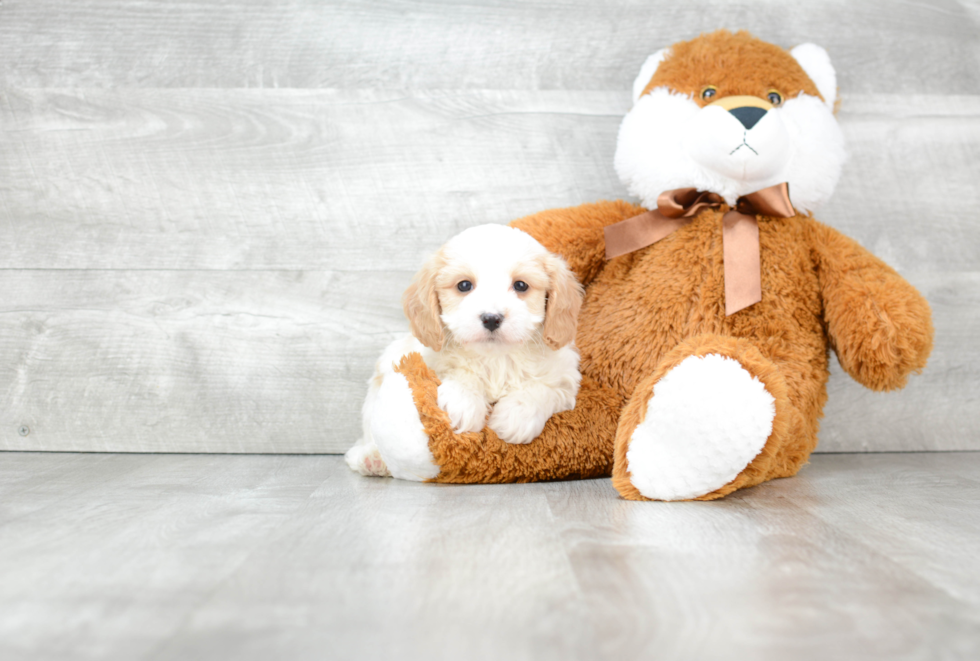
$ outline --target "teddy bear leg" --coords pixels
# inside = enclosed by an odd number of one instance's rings
[[[394,380],[387,377],[378,394],[377,409],[384,412],[372,420],[372,434],[382,457],[392,475],[397,478],[453,483],[505,483],[602,477],[611,475],[614,437],[624,401],[622,395],[583,376],[574,409],[556,414],[546,424],[542,433],[528,444],[512,444],[501,441],[489,427],[479,432],[456,433],[447,415],[438,405],[439,380],[418,354],[408,354],[395,369]]]
[[[777,366],[763,356],[749,340],[713,335],[703,335],[686,340],[665,356],[654,373],[642,381],[626,404],[617,430],[613,474],[614,485],[624,498],[636,500],[662,500],[713,499],[777,476],[778,470],[775,460],[789,436],[794,423],[799,417],[789,400],[785,381]]]

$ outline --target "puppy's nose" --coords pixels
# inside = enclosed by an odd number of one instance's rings
[[[485,313],[480,316],[483,327],[492,332],[496,330],[501,324],[503,320],[503,316],[498,314],[490,313]]]
[[[755,125],[767,112],[767,110],[759,107],[744,106],[730,109],[729,112],[748,130],[752,129]]]

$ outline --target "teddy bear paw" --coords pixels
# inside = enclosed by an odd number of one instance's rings
[[[645,497],[658,500],[681,500],[695,498],[715,491],[733,480],[762,450],[771,432],[775,411],[775,400],[762,383],[743,368],[738,361],[721,355],[689,356],[655,384],[653,396],[647,402],[646,416],[633,432],[626,456],[631,482]]]
[[[429,439],[422,423],[408,382],[405,376],[399,373],[386,374],[379,388],[370,426],[371,434],[381,458],[391,475],[395,478],[418,481],[435,478],[441,472],[429,448]]]

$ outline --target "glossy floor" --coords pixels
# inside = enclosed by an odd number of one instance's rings
[[[608,480],[504,486],[429,485],[355,476],[337,456],[281,456],[0,453],[0,656],[4,659],[376,659],[850,659],[980,658],[980,452],[816,456],[798,477],[772,483],[711,503],[637,503],[620,500]]]

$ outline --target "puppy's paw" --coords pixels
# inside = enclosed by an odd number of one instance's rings
[[[501,440],[513,444],[527,444],[539,436],[550,416],[550,412],[540,410],[538,406],[522,401],[520,394],[504,397],[495,404],[489,420],[487,426],[494,431]]]
[[[345,459],[348,466],[354,471],[365,476],[370,476],[389,477],[390,473],[375,444],[372,443],[367,445],[356,445],[345,453]]]
[[[438,404],[440,408],[447,412],[454,429],[458,433],[477,432],[482,430],[486,422],[488,406],[483,396],[466,387],[457,381],[446,379],[438,388]]]

